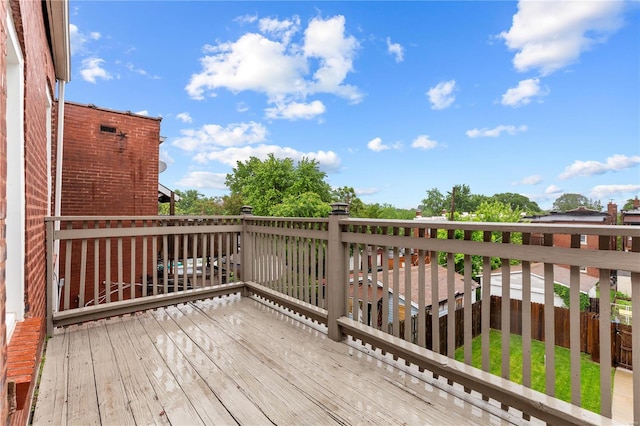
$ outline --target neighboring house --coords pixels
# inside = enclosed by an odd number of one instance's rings
[[[545,304],[544,277],[544,263],[533,263],[531,266],[531,303]],[[523,273],[521,265],[512,265],[510,269],[509,279],[510,283],[510,298],[516,300],[522,300]],[[598,279],[585,274],[580,274],[580,292],[595,298],[596,283],[598,283]],[[570,281],[570,269],[553,264],[553,269],[554,283],[569,287]],[[501,269],[495,269],[491,275],[491,289],[490,294],[493,296],[502,296],[503,279]],[[554,306],[559,307],[565,307],[563,300],[558,295],[554,295]]]
[[[393,281],[394,273],[390,269],[388,284],[389,292],[388,313],[388,322],[391,323],[393,319],[393,295],[397,290],[400,310],[400,318],[404,318],[404,310],[407,306],[405,284],[406,268],[402,267],[398,270],[398,285]],[[448,314],[448,274],[447,268],[437,264],[438,274],[438,308],[439,318]],[[378,273],[378,281],[375,290],[372,284],[371,274],[369,274],[367,290],[368,310],[368,319],[367,323],[371,323],[371,308],[376,301],[381,302],[384,294],[382,277]],[[415,316],[418,312],[419,306],[419,266],[411,266],[410,270],[411,306],[411,316]],[[431,271],[433,264],[426,264],[424,272],[425,282],[424,302],[426,311],[430,312],[434,303],[433,299],[431,281]],[[464,285],[464,277],[456,272],[454,278],[455,303],[456,309],[463,307]],[[359,278],[358,295],[360,310],[360,320],[362,321],[362,311],[364,291],[362,277]],[[473,280],[471,298],[473,304],[476,300],[476,289],[480,286]],[[349,292],[349,297],[353,298],[353,282]],[[349,313],[352,315],[352,298],[349,302]],[[377,311],[382,311],[380,303]],[[382,326],[379,320],[378,327]]]
[[[640,225],[640,201],[637,196],[633,201],[633,208],[629,210],[621,210],[621,225]],[[627,251],[631,251],[631,237],[626,237],[623,242],[623,250]]]
[[[65,216],[154,216],[158,214],[158,203],[164,196],[163,187],[158,181],[159,167],[164,165],[159,162],[159,145],[165,139],[160,136],[161,119],[89,105],[65,102],[64,111],[64,140],[63,144],[61,214]],[[80,287],[80,257],[71,256],[71,273],[67,274],[64,268],[60,268],[59,275],[74,293]],[[123,239],[123,269],[128,270],[131,262],[130,239]],[[112,283],[116,278],[105,279],[105,266],[101,264],[99,270],[100,294],[110,291],[106,282]],[[84,300],[92,304],[94,291],[92,280],[86,284]],[[86,273],[92,277],[95,267],[93,259],[90,255],[87,260]],[[136,270],[142,275],[142,261],[139,255]],[[65,247],[60,247],[61,266],[65,258]],[[81,243],[76,241],[72,250],[77,253]],[[112,269],[116,271],[117,259],[114,252]],[[71,300],[71,307],[78,307],[78,300]],[[147,269],[147,276],[153,275],[153,270]],[[149,250],[148,256],[158,256]],[[141,251],[139,243],[137,250]],[[138,282],[140,290],[142,284]]]
[[[64,100],[64,83],[70,80],[70,45],[68,0],[47,0],[41,1],[11,0],[0,2],[0,310],[0,382],[2,392],[0,399],[0,420],[6,424],[25,425],[28,420],[37,369],[43,346],[46,309],[46,276],[45,217],[52,214],[51,206],[54,198],[52,182],[52,148],[57,129],[62,129],[61,117],[55,114],[55,95]]]
[[[550,224],[601,225],[617,225],[617,205],[610,202],[607,207],[607,212],[601,212],[589,209],[582,206],[576,209],[564,212],[552,212],[547,215],[538,215],[525,217],[523,220],[531,223]],[[580,244],[583,248],[598,250],[600,242],[598,236],[592,235],[580,235]],[[553,246],[560,247],[571,247],[571,236],[567,234],[565,235],[556,234],[553,242]],[[543,245],[543,235],[539,234],[531,234],[531,245]],[[583,272],[593,277],[599,278],[599,270],[596,268],[589,267],[581,269]],[[608,242],[608,250],[617,250],[615,238],[611,238]]]
[[[140,216],[157,215],[159,190],[159,146],[161,142],[160,129],[161,118],[155,118],[137,114],[70,102],[66,102],[64,110],[64,146],[62,166],[62,216],[108,216]]]

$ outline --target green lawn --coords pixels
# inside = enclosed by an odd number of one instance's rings
[[[581,354],[581,384],[582,406],[587,409],[599,413],[600,411],[600,364],[590,361],[590,355]],[[565,401],[570,401],[570,349],[555,346],[556,384],[556,397]],[[532,340],[531,347],[532,389],[545,393],[545,374],[544,361],[545,347],[543,342]],[[522,336],[512,334],[510,338],[510,380],[522,384]],[[490,373],[501,376],[501,331],[491,330],[490,335]],[[477,368],[481,368],[481,337],[479,336],[473,340],[472,351],[472,365]],[[460,361],[464,361],[464,349],[461,347],[456,350],[455,358]],[[613,378],[614,369],[610,369]]]

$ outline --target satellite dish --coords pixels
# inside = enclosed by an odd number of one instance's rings
[[[158,173],[162,173],[163,172],[167,169],[167,165],[164,161],[160,160],[159,162],[159,166]]]

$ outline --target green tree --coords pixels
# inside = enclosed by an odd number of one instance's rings
[[[576,209],[583,206],[589,209],[598,211],[602,211],[602,203],[598,200],[593,200],[586,197],[580,194],[571,193],[567,193],[562,195],[555,200],[553,204],[553,210],[563,212]]]
[[[532,201],[527,197],[523,195],[515,193],[511,193],[503,193],[495,194],[491,197],[489,197],[490,201],[498,201],[502,203],[510,205],[513,210],[519,209],[529,214],[539,213],[542,211],[539,206],[536,202]]]
[[[252,206],[254,214],[260,216],[272,216],[277,206],[290,198],[310,192],[317,194],[321,201],[328,204],[331,199],[331,188],[325,180],[327,174],[321,171],[320,172],[317,161],[304,158],[296,164],[291,158],[278,159],[271,153],[265,161],[252,157],[244,163],[238,162],[232,173],[226,175],[226,184],[229,188],[232,196],[241,196],[245,204]],[[283,211],[278,206],[278,212]]]
[[[452,190],[447,193],[447,204],[449,212],[453,204],[455,212],[474,212],[479,205],[487,197],[472,194],[469,186],[465,184],[461,184],[459,185],[455,185]],[[452,198],[454,202],[452,205]]]
[[[352,217],[364,217],[362,216],[365,206],[365,205],[362,201],[356,194],[354,188],[346,186],[338,188],[334,188],[331,193],[331,202],[341,202],[345,203],[349,205],[349,215]]]
[[[469,221],[496,222],[517,222],[520,220],[522,211],[518,209],[512,209],[509,205],[497,201],[489,202],[484,201],[477,209],[475,214],[464,217],[456,213],[456,220]],[[471,259],[472,275],[477,275],[482,271],[483,261],[483,257],[473,255]],[[464,254],[455,254],[454,257],[455,270],[460,273],[464,273]],[[511,233],[511,244],[522,244],[522,235],[518,233]],[[478,231],[471,234],[471,241],[483,241],[484,237],[483,232]],[[501,258],[492,257],[491,260],[491,270],[495,269],[501,266]],[[444,252],[440,252],[438,258],[438,263],[442,265],[447,265],[447,254]],[[503,237],[501,232],[493,232],[491,236],[492,242],[501,242]],[[464,232],[461,230],[456,230],[454,234],[454,239],[464,239]],[[447,230],[439,230],[438,234],[438,238],[447,239]]]
[[[230,194],[222,197],[222,201],[223,213],[225,215],[240,215],[242,208],[245,204],[244,200],[241,194]]]
[[[284,198],[283,202],[275,206],[271,209],[271,213],[273,216],[284,217],[328,217],[331,211],[331,207],[325,202],[321,198],[316,192],[306,192],[298,195],[288,195]]]
[[[627,211],[635,209],[634,208],[634,199],[628,199],[625,203],[622,209],[623,210]],[[637,200],[637,197],[636,198]]]
[[[424,216],[436,216],[441,214],[443,210],[448,210],[448,207],[446,205],[447,201],[444,195],[436,188],[428,189],[426,198],[422,200],[422,211]]]

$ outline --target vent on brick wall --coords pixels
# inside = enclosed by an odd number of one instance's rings
[[[116,133],[117,129],[114,127],[103,125],[102,126],[101,124],[100,129],[101,132]]]

